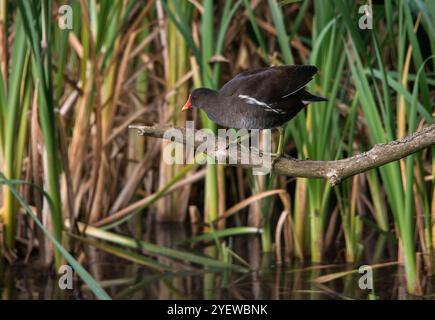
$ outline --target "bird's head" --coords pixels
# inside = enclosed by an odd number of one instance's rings
[[[190,92],[188,99],[184,105],[181,110],[186,111],[192,109],[200,108],[204,108],[206,104],[205,103],[210,97],[210,95],[216,93],[216,91],[206,88],[199,88],[192,90],[191,93]]]

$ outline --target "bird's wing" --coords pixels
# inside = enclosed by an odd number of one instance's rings
[[[223,86],[220,90],[220,94],[228,96],[239,97],[246,99],[251,98],[267,104],[275,102],[284,97],[289,96],[305,87],[307,83],[311,81],[317,70],[316,66],[306,65],[295,65],[291,66],[281,66],[251,70],[246,71],[239,74]]]

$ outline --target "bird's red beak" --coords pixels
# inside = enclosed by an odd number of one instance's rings
[[[190,101],[191,97],[190,94],[186,103],[185,103],[181,110],[182,111],[186,111],[190,109],[191,109],[191,105]]]

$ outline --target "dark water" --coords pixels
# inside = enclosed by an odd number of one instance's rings
[[[175,272],[158,272],[139,265],[120,259],[91,247],[86,248],[87,255],[84,266],[100,283],[112,298],[117,299],[435,299],[435,279],[428,277],[423,278],[424,292],[423,296],[411,296],[406,293],[406,285],[402,268],[396,265],[385,266],[373,269],[373,290],[361,289],[359,285],[361,274],[354,272],[323,283],[314,280],[322,276],[358,269],[362,262],[352,266],[341,263],[331,263],[320,265],[304,265],[300,263],[291,263],[277,264],[271,255],[262,255],[260,251],[260,238],[255,236],[234,237],[232,249],[248,263],[254,271],[247,273],[208,271],[178,263],[166,258],[159,258],[159,262],[174,266]],[[36,261],[25,264],[21,263],[3,266],[0,273],[0,293],[2,299],[94,299],[93,293],[76,278],[72,290],[60,290],[54,268],[41,267]],[[160,226],[156,231],[152,241],[160,245],[172,246],[185,238],[187,233],[180,227]],[[367,263],[380,263],[383,261],[373,261],[373,257],[364,257]],[[388,252],[388,245],[380,249],[375,245],[379,252]],[[384,261],[393,261],[387,255],[383,254]]]

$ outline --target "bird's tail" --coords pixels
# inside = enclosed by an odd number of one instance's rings
[[[304,90],[301,90],[299,97],[304,104],[309,104],[313,102],[317,102],[328,101],[326,98],[314,95]]]

